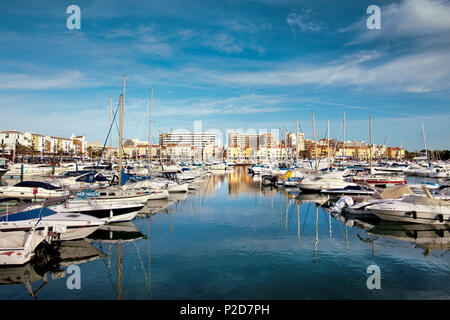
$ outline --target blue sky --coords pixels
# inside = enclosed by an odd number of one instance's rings
[[[330,136],[342,140],[342,118],[346,111],[346,139],[369,141],[369,115],[373,118],[374,143],[403,146],[410,150],[423,148],[421,121],[424,122],[428,146],[432,148],[450,148],[450,95],[450,2],[437,0],[381,1],[222,0],[218,1],[59,1],[6,1],[0,8],[0,105],[2,113],[1,129],[15,129],[62,136],[84,134],[91,141],[103,141],[107,132],[109,117],[108,99],[111,95],[115,107],[121,94],[123,73],[127,75],[124,138],[148,139],[148,105],[150,88],[154,88],[152,129],[155,141],[158,132],[182,129],[193,130],[195,120],[202,120],[204,130],[215,129],[225,133],[227,129],[256,130],[295,129],[297,118],[306,137],[312,137],[311,109],[315,112],[318,138],[325,137],[328,119],[331,127]],[[81,30],[69,30],[66,26],[66,8],[74,3],[81,8]],[[373,3],[381,7],[381,30],[368,30],[366,8]]]

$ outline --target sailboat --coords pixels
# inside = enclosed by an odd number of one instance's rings
[[[367,175],[356,175],[352,177],[352,181],[359,184],[365,184],[371,186],[379,187],[384,188],[392,186],[403,185],[407,183],[404,177],[398,176],[382,176],[382,177],[374,175],[374,169],[372,163],[372,152],[373,148],[372,143],[372,119],[373,118],[369,117],[370,135],[370,144],[369,148],[370,160],[369,159],[370,165],[370,173]]]

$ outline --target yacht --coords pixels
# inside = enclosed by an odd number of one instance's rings
[[[0,231],[4,232],[9,231],[29,230],[33,229],[40,230],[47,228],[52,236],[51,240],[71,240],[83,238],[95,231],[100,226],[106,223],[92,216],[82,214],[75,212],[73,213],[59,212],[46,207],[36,206],[31,206],[26,210],[11,214],[4,214],[0,216]]]
[[[68,200],[66,203],[50,207],[52,209],[61,213],[80,213],[94,217],[108,223],[127,221],[131,221],[144,206],[144,204],[139,202],[110,202],[102,201],[98,202],[94,200]]]
[[[331,171],[333,172],[328,172],[317,175],[310,177],[306,177],[297,187],[303,191],[314,191],[318,192],[324,190],[342,188],[349,186],[356,186],[355,183],[345,181],[344,176],[348,173],[344,171]]]
[[[380,177],[375,175],[356,175],[352,177],[352,181],[358,184],[365,184],[371,186],[383,188],[395,186],[402,185],[406,184],[407,182],[404,177],[398,176],[399,177],[389,176],[384,176]]]
[[[46,239],[46,234],[47,230],[39,231],[32,229],[28,231],[22,231],[0,232],[0,265],[23,265],[30,261],[34,256],[35,249]]]
[[[322,193],[324,193],[332,195],[346,195],[344,194],[351,195],[373,195],[377,193],[378,192],[374,189],[366,186],[355,185],[357,186],[347,186],[343,188],[331,189],[326,190],[321,190]]]
[[[393,199],[380,202],[367,207],[368,211],[369,210],[383,220],[401,222],[406,222],[428,224],[450,224],[450,202],[433,198],[426,196],[411,194],[403,196],[401,199]]]

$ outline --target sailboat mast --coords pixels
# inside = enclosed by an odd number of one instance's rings
[[[424,127],[423,120],[422,122],[422,127],[424,142],[425,150],[426,154],[426,158],[428,161],[428,154],[427,150],[426,139]]]
[[[109,96],[109,100],[110,114],[110,125],[112,129],[113,119],[113,112],[112,105],[111,96]],[[113,151],[112,153],[113,147],[113,130],[111,130],[111,135],[110,142],[111,152],[110,159],[112,165]]]
[[[119,170],[118,177],[119,177],[118,182],[118,187],[120,190],[121,186],[121,179],[122,179],[121,175],[122,167],[122,156],[123,158],[122,149],[122,133],[123,109],[123,97],[121,94],[120,98],[119,117],[120,115],[119,134],[119,167],[118,165]]]
[[[328,164],[330,161],[330,121],[328,120],[327,137],[327,150]]]
[[[317,139],[315,125],[314,115],[314,111],[312,111],[313,130],[314,132],[314,142],[315,160],[315,172],[317,175],[318,171],[317,154]]]
[[[370,158],[370,171],[371,175],[373,171],[372,164],[372,119],[370,115],[369,118],[370,134],[370,146],[369,146],[370,148],[369,152]]]
[[[152,113],[152,104],[153,88],[151,89],[150,100],[150,106],[149,125],[149,134],[148,141],[149,145],[148,168],[148,175],[150,178],[151,174],[151,163],[152,151],[151,132]]]
[[[296,164],[298,167],[298,157],[299,149],[298,151],[299,141],[298,126],[299,122],[298,124],[298,117],[296,120],[296,149],[295,147],[296,153],[296,157],[295,162],[296,160]]]
[[[125,85],[126,80],[126,76],[124,74],[123,79],[123,92],[120,99],[120,115],[119,136],[119,183],[118,187],[120,190],[121,186],[122,178],[121,172],[122,174],[122,156],[123,158],[122,145],[123,126],[124,106]]]
[[[345,150],[346,137],[345,120],[345,111],[344,113],[343,128],[343,156],[345,160],[346,153],[345,152]]]

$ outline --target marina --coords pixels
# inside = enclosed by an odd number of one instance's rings
[[[184,1],[180,0],[120,1],[82,1],[73,5],[54,1],[7,1],[0,11],[1,118],[0,125],[0,299],[8,310],[15,300],[45,300],[56,306],[85,313],[90,304],[103,315],[127,307],[117,301],[141,300],[144,309],[171,319],[288,319],[279,312],[301,313],[304,305],[334,313],[386,315],[386,309],[375,304],[379,300],[391,300],[401,312],[416,310],[416,300],[450,300],[450,150],[449,146],[450,30],[450,0],[388,0],[378,4],[362,1],[341,3],[329,1]],[[415,307],[402,306],[395,300],[410,300]],[[364,309],[355,313],[354,306]]]
[[[247,166],[237,166],[228,171],[205,170],[205,177],[197,189],[186,193],[173,193],[168,199],[148,201],[130,222],[104,224],[84,239],[54,242],[52,250],[42,251],[28,264],[0,268],[0,299],[151,299],[431,299],[447,299],[450,288],[448,282],[442,282],[449,274],[449,226],[391,222],[378,219],[350,218],[331,209],[330,197],[324,193],[303,193],[299,190],[281,186],[264,186],[260,176],[248,173]],[[382,290],[372,291],[366,288],[367,266],[377,264],[382,271]],[[81,268],[81,290],[68,290],[66,283],[68,275],[62,276],[69,262]],[[407,177],[409,182],[444,182],[433,178]],[[29,295],[42,285],[39,293]],[[65,254],[56,253],[62,248]]]

